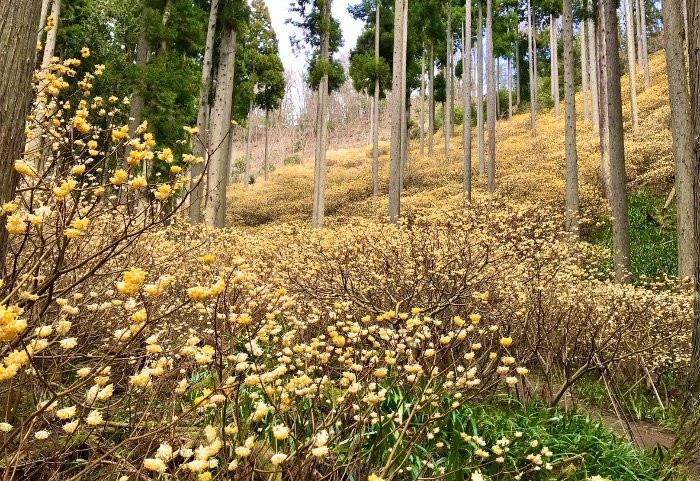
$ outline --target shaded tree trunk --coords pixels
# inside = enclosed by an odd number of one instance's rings
[[[584,19],[580,24],[581,61],[582,77],[582,89],[583,111],[583,120],[588,121],[590,117],[589,108],[589,72],[587,56],[588,53],[586,33],[587,27],[587,23]]]
[[[236,32],[231,25],[226,24],[222,33],[216,83],[216,92],[210,120],[211,130],[210,155],[207,176],[207,201],[205,209],[205,220],[212,227],[223,228],[225,223],[226,195],[225,182],[225,172],[227,171],[228,161],[226,157],[228,137],[231,129],[231,105],[235,60]]]
[[[664,0],[662,9],[664,33],[664,42],[668,79],[669,95],[671,114],[671,126],[675,167],[675,184],[677,203],[678,269],[679,278],[692,277],[695,271],[695,246],[693,190],[694,169],[693,160],[692,126],[684,47],[683,21],[681,0]]]
[[[429,80],[429,115],[428,138],[428,154],[431,158],[433,154],[434,135],[435,127],[435,107],[434,84],[434,64],[435,60],[434,53],[434,42],[431,40],[430,51],[430,59],[428,72]]]
[[[39,21],[42,5],[41,0],[5,0],[0,3],[0,111],[3,115],[3,123],[0,132],[0,205],[14,199],[18,175],[14,168],[14,161],[21,158],[25,142],[25,120],[30,111],[32,95],[32,84],[31,80],[35,61],[35,38],[34,33]],[[4,227],[0,229],[0,276],[5,275],[5,260],[8,248],[8,232]],[[0,221],[5,221],[3,214]]]
[[[265,111],[265,127],[264,125],[265,132],[265,136],[264,159],[264,178],[266,182],[269,181],[269,156],[268,147],[269,143],[268,139],[269,123],[269,111],[267,108]]]
[[[323,227],[325,212],[326,168],[326,151],[327,137],[328,93],[329,81],[328,76],[326,73],[322,78],[318,90],[318,101],[316,138],[315,163],[312,220],[312,228],[319,228]],[[320,59],[324,62],[328,62],[330,57],[329,51],[330,35],[328,28],[324,28],[321,38],[321,44]],[[323,3],[322,19],[327,23],[330,18],[331,4],[332,0]]]
[[[515,49],[515,60],[516,82],[516,105],[519,106],[521,102],[521,97],[520,74],[520,66],[519,43],[520,43],[519,36],[519,32],[516,38]]]
[[[554,104],[554,116],[558,119],[560,115],[559,84],[558,86],[558,46],[556,20],[555,16],[550,14],[550,50],[551,72],[551,83],[552,97]]]
[[[512,115],[513,106],[512,103],[512,61],[510,57],[508,57],[507,62],[507,72],[508,78],[507,82],[508,94],[508,116],[509,122],[511,125],[513,120]]]
[[[471,26],[472,22],[471,1],[466,2],[465,18],[465,22],[463,26],[462,45],[463,53],[462,70],[462,76],[464,83],[463,106],[463,194],[470,203],[472,199],[471,175],[472,133],[471,96],[472,85],[471,82],[471,55],[469,46],[471,45]]]
[[[615,0],[599,0],[598,7],[599,18],[598,31],[601,85],[601,140],[606,139],[609,162],[610,190],[610,199],[613,221],[613,256],[616,280],[622,284],[631,281],[631,266],[628,209],[626,182],[620,77],[618,32]]]
[[[563,30],[562,34],[564,46],[564,71],[565,121],[565,160],[566,182],[565,192],[566,204],[566,229],[578,236],[578,216],[579,208],[577,151],[576,138],[577,134],[576,125],[575,84],[575,68],[573,22],[573,11],[572,0],[563,0]]]
[[[215,35],[219,0],[211,0],[210,12],[208,22],[206,41],[202,65],[202,73],[196,126],[199,132],[199,138],[194,140],[193,153],[196,158],[204,158],[204,163],[197,163],[192,166],[192,178],[195,182],[203,173],[204,164],[208,164],[208,141],[209,137],[208,133],[209,101],[209,94],[211,86],[211,76]],[[203,195],[203,184],[199,183],[192,189],[189,210],[190,224],[195,225],[201,221],[201,202]]]
[[[128,125],[129,135],[134,136],[137,129],[141,122],[142,113],[145,103],[143,92],[146,88],[144,84],[145,71],[150,55],[150,45],[146,34],[148,29],[144,23],[143,12],[142,17],[135,62],[137,74],[136,81],[130,102],[129,118]],[[122,167],[127,169],[126,160],[132,150],[131,144],[127,144],[125,151],[125,159],[122,160]],[[54,0],[58,2],[61,0]]]
[[[587,22],[586,32],[588,37],[587,47],[588,46],[589,75],[591,94],[591,117],[593,128],[595,129],[599,128],[600,116],[599,87],[598,76],[597,54],[595,28],[595,22],[590,18]],[[592,0],[588,0],[589,7],[592,6]]]
[[[531,133],[532,137],[536,137],[536,91],[535,87],[536,83],[535,74],[536,67],[535,63],[534,38],[534,30],[532,8],[530,0],[528,0],[527,5],[528,27],[529,69],[531,114]]]
[[[638,118],[636,88],[636,75],[635,62],[636,54],[635,45],[632,0],[625,0],[625,26],[628,55],[628,71],[630,93],[631,115],[633,130],[637,131],[638,125]]]
[[[403,192],[405,172],[408,164],[408,125],[410,118],[410,93],[407,89],[407,46],[408,24],[408,0],[404,0],[403,8],[404,8],[403,16],[402,41],[402,60],[401,85],[402,101],[401,110],[402,114],[401,123],[401,160],[399,190]]]
[[[488,149],[487,190],[489,194],[495,193],[495,171],[496,163],[495,159],[496,145],[496,81],[495,76],[494,53],[493,26],[493,0],[487,0],[486,30],[487,48],[487,116],[488,140]]]
[[[372,130],[373,154],[372,174],[373,176],[373,196],[376,200],[379,194],[378,164],[379,150],[379,100],[380,80],[378,76],[375,78],[374,95],[373,97],[374,101],[373,121]],[[375,35],[375,61],[379,62],[379,46],[380,34],[379,30],[380,20],[380,1],[376,0]]]
[[[389,182],[389,215],[391,223],[396,223],[400,216],[400,190],[402,130],[401,120],[402,116],[402,103],[405,96],[402,87],[403,33],[404,0],[395,0],[394,15],[393,73],[392,86],[392,110],[391,143]]]
[[[445,91],[446,95],[446,100],[443,108],[444,120],[443,124],[444,144],[444,151],[446,160],[449,160],[451,125],[451,115],[452,75],[452,70],[451,59],[453,47],[452,40],[452,0],[448,0],[447,30],[446,33],[446,58],[445,73],[446,87]]]
[[[645,84],[645,89],[650,89],[650,78],[648,54],[648,45],[646,21],[646,17],[645,0],[637,0],[638,2],[640,13],[639,12],[641,35],[641,56],[643,64],[643,68]]]
[[[423,156],[425,151],[424,147],[425,133],[425,52],[423,51],[421,59],[421,81],[420,104],[420,119],[419,142],[419,152],[420,156]]]
[[[478,11],[477,38],[477,147],[479,159],[479,174],[483,175],[486,169],[484,135],[484,115],[483,106],[484,102],[483,95],[483,67],[484,63],[483,54],[483,11],[481,3],[479,3]]]
[[[245,159],[244,186],[244,190],[248,189],[250,181],[250,160],[251,148],[252,126],[253,101],[251,100],[249,108],[248,116],[247,131],[247,137]]]

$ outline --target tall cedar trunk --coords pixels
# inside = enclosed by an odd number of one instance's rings
[[[693,160],[692,129],[686,65],[685,60],[682,9],[681,0],[664,0],[662,9],[664,33],[664,41],[667,69],[671,118],[671,126],[675,167],[675,184],[677,203],[678,267],[679,278],[692,277],[695,271],[694,220],[693,187]]]
[[[642,41],[641,22],[641,18],[638,0],[630,0],[635,3],[632,4],[634,19],[633,24],[636,28],[636,34],[634,37],[637,43],[636,48],[637,55],[636,59],[635,59],[638,65],[638,68],[641,72],[643,69],[643,61],[641,53],[642,51]]]
[[[684,27],[685,49],[686,58],[686,62],[689,58],[689,29],[688,12],[688,8],[687,6],[688,0],[683,0],[683,5]]]
[[[423,156],[425,152],[425,148],[424,144],[425,138],[425,52],[423,51],[421,59],[421,81],[420,104],[420,117],[419,140],[419,152],[420,156]]]
[[[683,415],[676,437],[667,457],[673,466],[686,466],[689,460],[696,459],[700,453],[700,438],[697,434],[700,430],[700,261],[695,266],[695,278],[693,310],[692,347]],[[694,216],[695,238],[694,243],[696,259],[700,259],[700,188],[700,5],[695,1],[689,1],[687,15],[688,29],[689,76],[691,131],[690,142],[693,150],[694,186]],[[664,35],[668,34],[665,11],[664,7]],[[667,5],[665,0],[663,7]]]
[[[400,180],[401,158],[401,146],[402,128],[401,123],[402,111],[402,99],[405,93],[401,91],[402,83],[403,33],[403,9],[404,0],[395,0],[394,15],[393,73],[392,84],[392,106],[391,145],[389,179],[389,211],[390,221],[395,224],[398,220],[400,215]]]
[[[649,61],[648,56],[648,41],[647,36],[645,0],[638,0],[640,7],[641,24],[642,40],[642,56],[644,71],[645,89],[649,89],[651,85],[650,82]]]
[[[207,176],[207,200],[205,210],[205,220],[211,226],[219,228],[224,227],[225,213],[225,174],[228,163],[226,157],[226,147],[230,130],[231,103],[233,79],[233,68],[235,60],[236,32],[231,25],[226,24],[222,33],[217,73],[215,97],[210,120],[211,130],[211,147]]]
[[[560,114],[559,88],[558,81],[558,43],[557,36],[556,19],[554,15],[550,15],[550,50],[551,72],[551,83],[552,97],[554,104],[554,114],[555,118],[559,118]]]
[[[197,158],[203,158],[208,165],[208,131],[209,101],[209,94],[211,86],[211,80],[212,62],[219,0],[211,0],[205,48],[202,64],[202,74],[198,107],[198,113],[196,126],[199,132],[199,138],[194,140],[193,155]],[[203,184],[199,183],[193,189],[191,193],[189,212],[190,224],[195,225],[201,221],[201,202],[203,195]],[[192,179],[196,181],[203,173],[204,163],[195,163],[192,167]]]
[[[599,16],[598,34],[599,42],[601,87],[604,83],[604,95],[601,100],[601,115],[605,111],[607,132],[600,131],[607,137],[609,155],[610,199],[612,215],[614,260],[616,281],[627,284],[631,279],[631,266],[628,209],[628,202],[626,188],[625,158],[622,113],[619,56],[619,48],[615,0],[599,0],[598,8]]]
[[[251,146],[252,128],[251,124],[252,122],[253,104],[254,106],[252,99],[251,101],[248,114],[247,131],[246,151],[245,156],[245,161],[244,186],[244,190],[248,189],[250,181],[250,162]]]
[[[586,31],[588,38],[587,46],[588,48],[589,75],[591,94],[591,115],[592,125],[594,129],[599,127],[600,112],[599,91],[598,87],[599,83],[598,78],[597,51],[596,46],[595,25],[593,19],[588,19]],[[592,6],[592,0],[588,0],[589,7]]]
[[[44,28],[46,24],[46,21],[49,9],[52,3],[52,0],[42,0],[41,13],[40,12],[39,24],[36,42],[40,44],[42,41],[44,33]]]
[[[484,102],[483,95],[483,67],[484,63],[483,56],[483,11],[481,3],[479,3],[478,12],[477,37],[477,128],[477,148],[479,159],[479,174],[483,175],[486,169],[485,156],[484,133],[484,115],[483,106]]]
[[[379,150],[379,108],[380,80],[378,76],[375,78],[374,95],[374,109],[373,114],[374,118],[372,128],[373,154],[373,162],[372,166],[373,180],[373,196],[376,200],[379,194],[378,164]],[[375,62],[379,62],[379,44],[380,34],[379,30],[380,20],[380,2],[377,0],[376,5],[375,32]]]
[[[435,60],[434,53],[434,42],[431,40],[430,49],[430,56],[428,72],[429,82],[429,114],[428,137],[428,156],[432,158],[433,152],[435,121],[435,107],[434,84],[434,64]]]
[[[636,73],[635,64],[636,52],[634,34],[634,28],[632,2],[635,0],[624,0],[625,6],[625,28],[628,53],[628,71],[630,93],[631,115],[633,130],[638,129],[638,115],[636,89]]]
[[[493,27],[493,0],[487,0],[486,28],[487,50],[487,114],[488,136],[488,149],[487,190],[489,194],[495,193],[495,169],[496,163],[495,159],[496,145],[496,86],[494,56]]]
[[[578,213],[579,209],[578,178],[576,135],[575,73],[573,18],[572,0],[563,0],[563,30],[562,34],[564,46],[564,78],[565,116],[565,143],[566,199],[566,229],[578,236]]]
[[[451,95],[452,91],[451,87],[452,81],[451,59],[452,51],[452,0],[448,0],[447,28],[446,33],[446,57],[445,74],[446,86],[445,90],[446,96],[446,100],[443,106],[443,117],[444,151],[446,160],[449,160],[451,125]]]
[[[269,181],[269,146],[268,148],[269,143],[268,139],[269,123],[269,110],[265,108],[265,127],[264,125],[265,132],[265,136],[264,159],[264,178],[266,182]]]
[[[319,228],[323,227],[325,212],[326,166],[326,158],[328,101],[329,78],[326,73],[322,78],[318,88],[318,99],[317,120],[314,182],[312,220],[312,228]],[[320,58],[322,62],[328,62],[330,57],[329,51],[330,33],[325,27],[321,36],[321,45]],[[323,4],[322,17],[327,24],[330,17],[332,0],[325,0]]]
[[[520,105],[521,101],[521,97],[520,74],[520,62],[519,45],[520,41],[519,36],[519,32],[516,37],[515,48],[515,60],[516,82],[516,105]]]
[[[26,147],[26,152],[35,157],[35,164],[37,171],[41,172],[43,168],[42,135],[44,130],[41,124],[47,117],[45,110],[46,106],[45,102],[39,97],[37,97],[34,108],[34,116],[37,123],[35,127],[31,132]],[[51,59],[54,55],[60,14],[61,0],[53,0],[52,4],[51,13],[55,20],[54,27],[46,33],[46,40],[43,49],[42,66],[49,66]],[[41,68],[41,77],[43,81],[49,70]]]
[[[534,40],[534,28],[533,23],[532,8],[530,0],[528,0],[527,5],[528,27],[528,45],[529,67],[530,94],[531,112],[531,133],[532,137],[536,137],[536,93],[535,86],[536,82],[535,77],[535,54],[533,46]]]
[[[472,124],[471,93],[472,85],[471,78],[472,74],[471,69],[471,55],[470,50],[467,46],[471,46],[471,26],[472,22],[471,1],[466,2],[465,21],[463,26],[462,45],[463,54],[462,69],[463,67],[462,75],[464,83],[463,106],[463,194],[471,203],[472,195],[471,177],[472,131]]]
[[[35,50],[35,40],[34,33],[39,21],[42,4],[41,0],[3,0],[0,4],[0,111],[3,115],[3,123],[0,132],[0,205],[14,199],[16,185],[18,177],[13,165],[15,160],[20,159],[25,143],[25,120],[30,111],[32,95],[32,72],[34,68]],[[5,259],[8,248],[8,231],[3,227],[0,231],[0,277],[5,274]],[[4,223],[4,216],[0,216],[0,222]]]
[[[509,56],[507,59],[507,73],[508,77],[507,81],[508,97],[508,115],[509,123],[513,124],[512,123],[513,118],[512,117],[512,112],[513,108],[512,101],[512,60]]]
[[[404,0],[404,4],[402,36],[402,60],[401,85],[402,101],[401,110],[402,114],[401,123],[401,160],[399,190],[403,192],[404,184],[404,177],[408,162],[408,125],[410,118],[410,93],[407,89],[407,47],[408,21],[408,0]]]
[[[588,70],[586,31],[587,23],[584,19],[580,24],[581,61],[582,77],[582,89],[583,111],[583,118],[584,122],[589,120],[590,116],[589,109],[589,81],[588,83],[589,74]]]
[[[146,24],[142,24],[140,30],[135,62],[140,78],[137,78],[136,84],[132,93],[130,104],[128,128],[130,136],[134,136],[138,126],[140,125],[142,112],[145,105],[145,100],[143,94],[143,90],[145,86],[142,82],[144,79],[144,70],[148,62],[150,53],[150,45],[148,41]],[[127,144],[125,151],[125,157],[122,161],[123,168],[127,168],[126,161],[132,149],[131,145]],[[144,22],[143,13],[141,22]]]

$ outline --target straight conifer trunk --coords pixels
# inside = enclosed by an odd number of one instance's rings
[[[642,53],[641,56],[642,57],[645,85],[645,89],[650,89],[650,78],[648,54],[648,45],[646,21],[646,17],[645,0],[638,0],[641,23],[640,21]]]
[[[527,5],[528,27],[529,68],[530,93],[531,113],[531,133],[532,137],[536,137],[536,87],[535,69],[536,71],[534,44],[534,29],[531,1],[528,0]]]
[[[374,94],[374,103],[372,131],[373,153],[373,162],[372,166],[373,180],[373,196],[376,200],[379,194],[378,164],[379,150],[378,141],[379,143],[379,99],[380,81],[378,75],[375,79]],[[375,61],[379,62],[379,44],[380,34],[379,30],[380,22],[380,1],[376,0],[375,25]]]
[[[677,204],[678,268],[679,278],[692,277],[695,271],[695,238],[693,188],[694,170],[693,162],[692,125],[684,48],[684,38],[681,0],[663,0],[662,9],[664,33],[664,44],[666,60],[671,114],[671,127],[675,168],[675,184]]]
[[[558,81],[558,55],[556,18],[552,15],[550,15],[550,50],[551,72],[551,83],[552,99],[554,103],[554,115],[557,120],[560,116],[559,88]]]
[[[264,125],[265,133],[265,137],[264,160],[264,177],[266,182],[269,181],[269,142],[268,138],[269,124],[269,111],[267,108],[265,111],[265,127]]]
[[[463,194],[470,203],[472,199],[471,172],[472,115],[471,114],[471,93],[472,87],[471,78],[472,74],[471,69],[471,55],[469,46],[471,45],[471,1],[466,1],[465,22],[463,26],[462,45],[463,50],[462,75],[464,83],[463,108]]]
[[[520,62],[519,45],[520,41],[519,36],[519,31],[518,33],[515,45],[515,60],[516,82],[516,105],[519,106],[521,102],[521,96],[520,75]]]
[[[563,30],[562,34],[564,46],[564,71],[565,121],[565,153],[566,189],[565,195],[566,199],[566,229],[578,237],[578,215],[579,207],[577,153],[576,136],[577,136],[576,123],[575,88],[575,69],[573,23],[573,11],[572,0],[563,0]]]
[[[30,111],[32,95],[32,85],[31,80],[35,61],[35,38],[34,33],[39,21],[42,5],[41,0],[2,0],[0,4],[0,110],[3,116],[2,127],[0,131],[0,204],[4,204],[14,198],[18,175],[14,168],[14,161],[21,158],[25,142],[25,120]],[[5,215],[0,216],[3,226],[0,230],[0,276],[4,276],[9,233],[4,227]]]
[[[419,141],[420,145],[419,148],[419,152],[420,156],[423,156],[425,152],[424,144],[425,138],[425,52],[423,51],[421,59],[421,82],[420,105],[420,120]]]
[[[507,62],[507,67],[508,73],[507,71],[508,78],[507,82],[508,94],[508,116],[509,122],[511,125],[513,120],[512,115],[513,106],[512,103],[512,61],[510,57],[508,57]]]
[[[392,100],[391,150],[390,157],[389,182],[389,215],[391,223],[396,223],[400,216],[400,181],[402,128],[401,124],[402,112],[402,98],[404,94],[401,89],[402,85],[403,35],[403,26],[404,0],[395,0],[394,13],[394,34],[393,57]]]
[[[401,110],[402,114],[401,123],[401,160],[399,189],[402,193],[404,186],[404,179],[405,173],[408,163],[408,125],[410,118],[410,93],[407,89],[407,48],[408,22],[408,0],[404,0],[403,8],[404,10],[403,14],[402,43],[402,62],[401,83],[402,101]]]
[[[430,58],[428,71],[429,83],[429,114],[428,137],[428,153],[429,157],[433,156],[434,133],[435,129],[435,107],[434,84],[434,66],[435,62],[434,51],[434,42],[431,40],[430,49]]]
[[[479,159],[479,175],[483,175],[486,169],[484,135],[484,121],[483,76],[483,67],[484,63],[483,56],[483,11],[481,3],[479,3],[478,12],[477,37],[477,127],[477,147]]]
[[[589,75],[591,94],[591,115],[592,125],[594,129],[599,128],[600,116],[600,108],[598,82],[599,77],[598,72],[595,27],[593,19],[588,19],[586,31],[588,37],[587,48],[588,46]],[[588,0],[589,7],[592,7],[592,0]]]
[[[446,35],[446,64],[445,69],[446,91],[446,99],[443,108],[444,119],[443,126],[445,159],[449,161],[450,145],[451,123],[452,117],[451,112],[452,80],[453,75],[451,62],[452,50],[452,0],[448,0],[447,30]]]
[[[328,101],[328,90],[329,80],[326,73],[322,78],[318,88],[318,99],[315,160],[314,187],[313,194],[312,224],[312,228],[319,228],[323,227],[325,212],[326,166],[327,123]],[[320,59],[324,62],[328,62],[330,57],[329,51],[330,45],[330,33],[326,27],[321,36],[321,44]],[[325,0],[323,4],[322,18],[327,23],[330,18],[331,6],[332,0]]]
[[[248,116],[247,131],[246,152],[245,157],[246,161],[245,165],[244,182],[244,190],[247,190],[249,188],[250,178],[250,158],[251,148],[252,126],[253,101],[251,100],[249,108]]]
[[[637,98],[636,93],[636,75],[635,62],[636,54],[635,45],[632,0],[624,0],[625,4],[625,27],[628,55],[628,73],[630,94],[631,116],[633,130],[637,131],[638,125]]]
[[[613,221],[613,256],[616,280],[621,283],[631,282],[631,266],[628,209],[626,182],[621,94],[619,56],[618,29],[615,0],[599,0],[598,6],[599,20],[598,30],[601,84],[604,88],[604,94],[601,98],[601,114],[605,113],[604,123],[607,131],[600,130],[607,138],[609,157],[610,199]]]
[[[202,74],[198,108],[197,122],[196,126],[200,137],[194,141],[193,154],[196,158],[203,158],[208,165],[208,141],[209,137],[208,133],[209,99],[215,34],[217,21],[219,0],[211,0],[210,12],[208,22],[206,41],[202,65]],[[189,218],[192,225],[198,224],[201,220],[201,202],[203,195],[203,183],[196,184],[190,195]],[[195,182],[203,173],[204,163],[195,163],[192,167],[192,178]]]
[[[589,72],[587,56],[587,40],[586,36],[587,24],[587,20],[583,20],[580,24],[581,63],[582,73],[582,89],[583,111],[583,117],[584,123],[590,119],[589,106]]]
[[[492,195],[495,191],[495,174],[496,162],[495,158],[496,146],[496,86],[494,56],[493,23],[493,0],[487,0],[486,30],[487,46],[487,113],[488,135],[488,143],[489,147],[487,177],[487,192]]]

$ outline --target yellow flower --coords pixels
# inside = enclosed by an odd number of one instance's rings
[[[379,476],[375,474],[371,474],[368,478],[368,481],[384,481],[384,478],[382,478]]]
[[[511,337],[503,337],[505,338],[501,338],[500,343],[502,346],[507,347],[511,345],[513,341]]]
[[[147,183],[146,179],[142,176],[137,176],[127,183],[129,188],[134,190],[147,185]]]
[[[160,459],[154,458],[146,458],[144,461],[144,467],[151,471],[159,472],[163,472],[166,470],[166,466],[164,462]]]
[[[87,47],[82,47],[81,52],[82,57],[85,58],[89,57],[90,55],[90,49]]]

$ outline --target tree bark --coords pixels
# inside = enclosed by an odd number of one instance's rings
[[[550,51],[551,73],[551,83],[552,99],[554,103],[554,115],[557,120],[560,116],[559,86],[558,83],[558,47],[556,20],[555,15],[550,15]]]
[[[536,91],[535,84],[536,86],[535,72],[536,68],[535,61],[535,54],[533,46],[534,40],[534,29],[532,11],[531,1],[528,0],[527,5],[528,27],[529,69],[531,116],[531,133],[532,137],[536,137]]]
[[[516,105],[519,106],[521,102],[521,97],[520,74],[520,64],[519,45],[520,41],[519,36],[519,32],[516,38],[515,49],[515,60],[516,82]]]
[[[421,81],[420,104],[420,118],[419,141],[419,152],[420,156],[423,156],[425,151],[424,145],[425,137],[425,52],[423,51],[421,59]]]
[[[374,108],[373,115],[374,117],[372,129],[373,153],[373,162],[372,166],[373,180],[373,198],[376,199],[379,194],[378,164],[379,150],[379,112],[380,80],[378,76],[375,78],[374,99]],[[379,62],[379,48],[380,34],[379,30],[380,22],[380,1],[376,0],[375,27],[375,62]]]
[[[593,20],[590,18],[587,22],[586,32],[588,37],[587,47],[588,45],[588,52],[591,98],[591,115],[592,125],[594,129],[599,128],[600,116],[600,107],[598,87],[599,83],[598,78],[597,53],[596,44],[595,25]],[[588,0],[588,5],[592,6],[592,0]]]
[[[446,35],[446,63],[445,68],[446,92],[446,98],[443,109],[444,119],[443,126],[445,159],[449,161],[450,144],[451,124],[452,114],[451,116],[452,72],[451,59],[453,47],[452,40],[452,0],[448,0],[447,28]]]
[[[646,21],[646,17],[645,0],[638,0],[640,7],[641,24],[642,40],[642,56],[644,71],[645,89],[649,89],[651,85],[650,80],[649,62],[648,55],[648,43]]]
[[[628,209],[626,186],[625,159],[621,97],[618,32],[615,0],[599,0],[598,7],[599,17],[598,33],[599,43],[601,84],[604,88],[604,94],[601,98],[601,113],[605,113],[604,123],[607,131],[601,133],[607,137],[609,155],[610,199],[613,221],[613,256],[616,280],[621,283],[631,282],[631,266]]]
[[[194,141],[193,152],[194,158],[203,158],[204,162],[208,164],[209,149],[208,134],[209,96],[211,85],[211,77],[214,42],[218,13],[219,0],[211,0],[210,12],[208,22],[206,41],[202,65],[202,74],[196,126],[199,132],[199,138]],[[201,220],[201,202],[203,195],[203,182],[192,189],[190,196],[189,218],[192,225],[198,224]],[[204,163],[195,163],[192,167],[192,178],[195,182],[203,173]]]
[[[0,205],[14,199],[18,175],[14,168],[14,161],[21,158],[25,142],[25,120],[30,111],[32,95],[32,77],[36,48],[34,32],[39,22],[42,4],[41,0],[5,0],[0,3],[0,111],[3,115],[3,123],[0,132]],[[5,275],[5,260],[8,248],[8,232],[4,227],[5,214],[0,219],[4,226],[0,231],[0,277]]]
[[[52,0],[42,0],[41,13],[40,12],[39,25],[38,32],[36,41],[38,46],[40,44],[43,38],[49,7],[51,6]]]
[[[487,0],[486,30],[487,46],[487,116],[488,138],[488,149],[487,190],[489,194],[495,193],[495,174],[496,162],[495,158],[496,148],[496,81],[495,76],[494,53],[493,26],[493,0]]]
[[[587,21],[582,19],[580,26],[581,61],[582,75],[582,89],[583,111],[583,118],[584,122],[589,121],[590,117],[589,108],[589,78],[587,54],[586,29]]]
[[[404,0],[403,9],[404,7],[403,17],[402,40],[402,62],[401,83],[402,101],[401,110],[402,114],[401,123],[401,160],[399,189],[402,193],[404,186],[404,179],[408,161],[408,125],[410,117],[410,93],[407,89],[407,45],[408,23],[408,0]]]
[[[211,227],[224,228],[226,203],[225,174],[227,170],[226,145],[231,128],[231,105],[235,60],[236,32],[231,25],[226,24],[222,33],[217,74],[215,98],[210,121],[211,127],[211,148],[207,176],[207,201],[205,209],[205,220]]]
[[[253,106],[254,104],[252,99],[249,107],[247,127],[247,137],[245,159],[244,186],[244,190],[248,189],[250,181],[250,156],[251,152],[252,120]]]
[[[325,212],[326,168],[327,164],[326,159],[328,101],[328,96],[329,80],[326,73],[322,78],[318,90],[318,102],[317,119],[315,165],[312,219],[312,228],[319,228],[323,227]],[[330,33],[326,27],[321,34],[321,45],[320,58],[322,62],[328,62],[330,57],[329,51]],[[332,0],[327,0],[323,5],[322,17],[326,23],[330,20],[331,4]]]
[[[265,132],[265,137],[264,160],[264,177],[266,182],[269,181],[269,155],[268,148],[269,140],[268,142],[269,118],[269,110],[265,108],[265,127],[264,125]]]
[[[483,54],[483,9],[481,3],[479,3],[478,12],[477,37],[477,147],[479,159],[479,174],[483,175],[486,170],[484,135],[484,123],[483,74],[483,67],[484,63]]]
[[[404,0],[395,0],[394,15],[393,73],[392,84],[392,110],[391,143],[389,180],[389,215],[391,223],[396,223],[400,216],[400,181],[402,128],[401,123],[402,111],[402,98],[404,94],[401,89],[402,85],[403,35],[403,26]]]
[[[146,26],[141,18],[142,24],[140,30],[136,56],[137,79],[134,88],[130,102],[129,118],[128,125],[129,135],[133,136],[141,122],[142,111],[145,105],[145,100],[143,94],[145,87],[142,83],[144,70],[148,62],[150,53],[150,45],[146,34],[147,32]],[[131,145],[127,144],[125,151],[125,157],[122,161],[122,167],[127,169],[126,161],[132,149]],[[59,3],[60,0],[53,0]]]
[[[636,74],[635,63],[636,53],[635,49],[634,28],[632,4],[632,0],[625,0],[625,28],[628,53],[628,70],[631,111],[631,117],[633,130],[637,131],[638,125],[637,99],[636,92]]]
[[[471,94],[472,85],[471,84],[471,55],[469,46],[471,46],[471,24],[472,22],[471,1],[466,1],[465,22],[463,26],[462,45],[463,52],[462,69],[463,67],[462,76],[464,83],[463,108],[463,194],[470,203],[472,199],[471,173],[472,135]]]
[[[511,125],[513,120],[512,116],[512,112],[513,108],[512,103],[512,61],[510,57],[507,57],[507,72],[508,78],[507,82],[508,94],[508,116],[509,122]]]
[[[565,195],[566,199],[566,229],[578,237],[578,216],[579,208],[577,151],[576,138],[577,134],[575,96],[575,68],[572,0],[563,0],[563,30],[562,34],[564,46],[564,71],[565,121],[565,153],[566,189]]]
[[[675,184],[677,203],[678,269],[679,278],[692,277],[695,271],[695,246],[693,190],[693,160],[692,127],[686,65],[685,59],[682,9],[681,0],[664,0],[662,9],[664,33],[664,42],[668,79],[669,95],[671,114],[671,126],[675,167]]]
[[[433,157],[434,132],[435,128],[435,107],[434,84],[434,65],[435,61],[434,52],[434,42],[431,40],[430,49],[430,58],[428,71],[429,83],[429,114],[428,137],[428,156]]]

